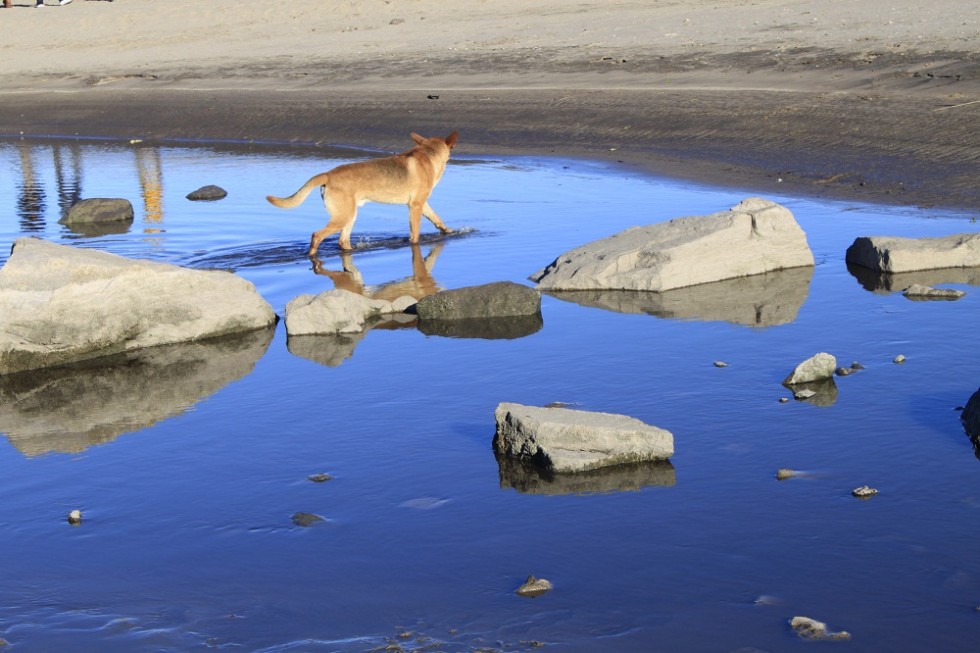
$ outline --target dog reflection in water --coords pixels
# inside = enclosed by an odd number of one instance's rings
[[[440,242],[434,244],[426,257],[422,255],[421,245],[415,244],[410,245],[412,253],[412,275],[401,279],[391,281],[377,286],[365,285],[362,275],[353,261],[353,255],[349,252],[341,252],[342,271],[328,270],[319,258],[313,260],[313,270],[316,274],[329,277],[337,289],[347,290],[369,298],[390,301],[408,295],[417,300],[442,290],[431,274],[432,270],[444,244]]]

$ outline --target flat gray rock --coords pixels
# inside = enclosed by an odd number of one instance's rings
[[[875,236],[857,238],[846,252],[846,263],[854,265],[858,265],[874,271],[889,273],[899,273],[946,268],[961,268],[980,267],[980,234],[958,234],[939,238],[910,238]]]
[[[969,399],[961,414],[961,419],[966,432],[974,444],[977,457],[980,458],[980,388]]]
[[[228,272],[192,270],[162,263],[130,259],[90,249],[69,247],[34,238],[16,239],[10,257],[0,272],[0,374],[50,367],[160,345],[192,341],[260,329],[275,324],[276,317],[272,308],[257,292],[253,284]]]
[[[674,452],[673,435],[668,431],[647,424],[629,416],[559,408],[542,408],[502,402],[495,410],[496,427],[493,448],[498,455],[509,456],[532,462],[545,470],[562,473],[587,471],[613,465],[670,459]]]
[[[767,200],[752,197],[729,210],[704,216],[685,217],[642,227],[635,227],[564,253],[549,265],[529,277],[543,290],[630,290],[658,292],[780,270],[815,265],[805,234],[787,208]]]
[[[961,298],[967,294],[963,291],[952,289],[939,289],[915,283],[907,287],[903,292],[904,296],[914,301],[927,301],[934,300],[947,301],[956,300]]]

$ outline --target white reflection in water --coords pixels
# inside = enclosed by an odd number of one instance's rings
[[[149,358],[1,380],[0,547],[7,562],[0,594],[0,634],[14,650],[177,651],[200,649],[365,651],[397,645],[404,650],[526,650],[536,641],[561,651],[802,650],[787,622],[799,613],[851,632],[862,651],[966,650],[980,639],[980,566],[975,551],[980,465],[955,411],[980,386],[978,277],[970,271],[885,278],[846,268],[843,253],[858,235],[935,236],[977,231],[970,214],[772,197],[790,208],[806,232],[818,264],[811,269],[651,296],[623,293],[544,296],[541,323],[505,334],[421,332],[413,323],[379,326],[343,341],[287,339],[283,327],[249,346],[146,353]],[[444,220],[467,235],[408,247],[405,208],[366,205],[358,220],[362,248],[344,257],[328,242],[315,265],[303,256],[311,233],[327,219],[318,201],[284,214],[267,205],[263,195],[361,155],[345,151],[15,141],[0,144],[0,258],[21,235],[195,267],[231,269],[250,280],[279,312],[293,296],[343,287],[382,297],[525,278],[570,248],[635,225],[723,210],[752,194],[652,179],[619,167],[578,161],[455,159],[434,193]],[[493,457],[493,410],[501,400],[540,405],[560,401],[582,408],[630,415],[674,432],[677,453],[670,463],[558,479]],[[820,350],[865,368],[835,382],[832,400],[778,403],[791,394],[779,384],[795,364]],[[138,209],[132,228],[121,233],[78,234],[57,223],[71,202],[87,197],[124,197]],[[911,303],[897,292],[913,281],[966,290],[957,302]],[[529,573],[553,581],[555,590],[530,602],[513,594]],[[185,194],[209,183],[229,190],[219,202],[190,203]],[[297,528],[291,515],[322,515],[329,528]],[[774,480],[780,467],[808,470],[805,478]],[[849,496],[861,484],[880,490],[869,502]],[[76,507],[87,517],[76,529],[64,519]],[[320,471],[334,478],[319,485],[305,479]]]

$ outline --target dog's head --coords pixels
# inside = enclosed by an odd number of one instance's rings
[[[451,151],[455,146],[458,139],[458,132],[453,131],[450,135],[444,138],[437,137],[427,138],[413,132],[410,137],[418,144],[423,145],[430,141],[443,142]]]

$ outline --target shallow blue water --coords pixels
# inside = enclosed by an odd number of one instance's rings
[[[0,635],[12,651],[367,651],[395,642],[405,650],[529,650],[535,641],[559,651],[666,651],[803,650],[787,621],[799,613],[851,632],[858,651],[972,650],[980,637],[980,560],[980,465],[956,411],[980,385],[979,289],[956,277],[928,281],[969,293],[957,302],[911,302],[897,292],[867,290],[843,264],[846,247],[861,235],[933,236],[977,231],[972,214],[769,196],[794,211],[818,260],[812,274],[789,279],[784,302],[757,313],[683,301],[677,318],[607,310],[544,296],[542,329],[524,338],[491,340],[426,336],[413,328],[369,331],[359,342],[286,343],[284,327],[223,350],[176,348],[140,365],[39,378],[36,385],[5,387],[0,413],[0,547],[4,562],[0,594]],[[290,212],[272,208],[263,196],[291,194],[311,174],[362,156],[357,152],[24,141],[0,143],[0,259],[20,234],[195,267],[229,268],[253,282],[279,313],[296,294],[326,291],[354,276],[315,274],[304,254],[310,233],[325,222],[317,197]],[[430,202],[450,226],[470,228],[463,236],[425,243],[415,255],[429,260],[433,286],[447,288],[527,277],[567,249],[638,224],[723,210],[754,194],[656,179],[613,165],[554,159],[470,157],[452,164]],[[494,407],[502,400],[534,405],[564,400],[584,409],[627,414],[674,432],[673,470],[622,470],[591,479],[593,494],[532,482],[500,469],[491,449]],[[414,280],[405,208],[368,205],[360,211],[351,259],[369,293]],[[839,380],[830,406],[776,401],[789,393],[779,384],[796,363],[822,350],[867,369]],[[81,236],[56,223],[63,209],[78,197],[126,197],[134,203],[137,219],[125,233]],[[555,591],[530,601],[512,593],[529,573],[552,580]],[[220,202],[190,203],[184,195],[204,184],[218,184],[230,192]],[[343,272],[334,240],[321,249],[324,270]],[[326,521],[304,529],[290,519],[297,511],[321,515]],[[850,489],[867,483],[880,491],[869,502],[851,498]],[[779,467],[806,470],[808,477],[776,482]],[[74,507],[86,516],[77,528],[64,521]],[[320,471],[335,477],[317,485],[306,478]]]

